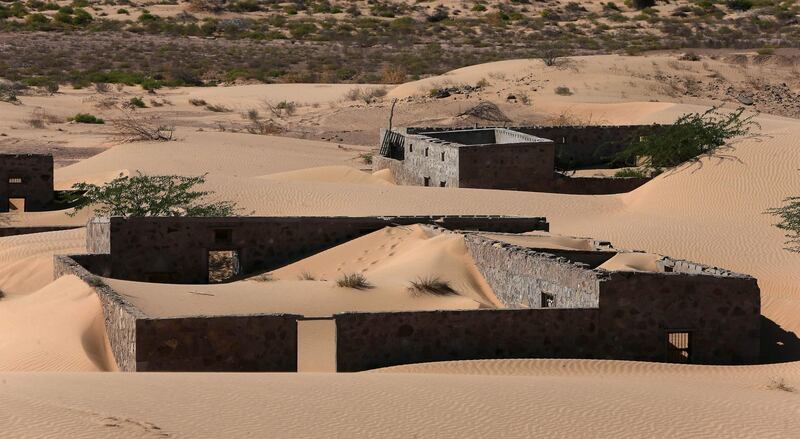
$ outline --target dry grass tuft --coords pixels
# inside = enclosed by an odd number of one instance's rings
[[[122,142],[151,141],[169,141],[173,140],[174,126],[163,124],[153,116],[148,117],[135,115],[133,112],[122,110],[121,117],[110,121],[115,130],[115,134]]]
[[[772,378],[767,388],[771,390],[778,390],[788,392],[795,392],[796,390],[795,388],[787,384],[781,376],[776,378]]]
[[[360,273],[351,273],[349,274],[345,274],[340,278],[336,282],[337,286],[343,288],[349,288],[353,289],[362,290],[374,288],[374,286],[370,283],[368,281],[364,275]]]
[[[257,282],[270,282],[275,280],[272,274],[270,273],[261,273],[263,274],[256,275],[248,278],[247,280]]]
[[[305,271],[298,276],[300,280],[312,281],[316,280],[316,278],[312,273]]]
[[[452,288],[449,282],[441,280],[439,277],[430,277],[422,278],[423,277],[411,282],[408,291],[415,296],[429,295],[440,296],[449,296],[459,294],[456,290]]]

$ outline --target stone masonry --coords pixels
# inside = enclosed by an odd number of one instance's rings
[[[31,154],[0,154],[0,212],[8,212],[11,208],[9,199],[24,199],[24,207],[26,211],[37,211],[46,210],[52,203],[54,199],[53,166],[53,155]]]

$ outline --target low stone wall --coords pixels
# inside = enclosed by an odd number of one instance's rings
[[[598,331],[598,309],[542,309],[536,310],[487,310],[375,313],[349,313],[335,315],[337,348],[337,371],[352,372],[396,365],[440,361],[480,359],[527,358],[596,358],[595,343]]]
[[[555,173],[549,190],[543,192],[549,192],[582,195],[600,195],[626,193],[631,191],[643,185],[651,180],[651,178],[645,177],[627,177],[623,178],[617,177],[570,177]]]
[[[552,308],[597,308],[599,304],[599,281],[603,275],[593,270],[586,264],[573,262],[551,253],[524,248],[474,235],[465,235],[465,241],[467,248],[479,271],[505,306],[512,308],[542,308],[542,292],[553,297]]]
[[[54,255],[54,279],[66,275],[74,275],[80,278],[94,290],[101,302],[103,310],[106,331],[111,345],[113,355],[118,366],[121,371],[136,371],[136,325],[137,319],[146,318],[145,314],[131,304],[98,277],[88,271],[70,256],[64,255]]]
[[[112,218],[109,225],[103,221],[90,221],[87,225],[87,246],[90,251],[111,250],[111,277],[129,280],[175,283],[206,283],[208,279],[208,252],[219,250],[238,251],[242,275],[273,269],[296,261],[337,245],[388,226],[418,224],[431,224],[453,229],[476,230],[517,233],[536,230],[548,230],[549,226],[545,219],[540,217],[464,216],[395,216],[391,217],[242,217],[220,218]]]
[[[249,372],[297,372],[297,319],[303,316],[283,314],[278,315],[223,316],[202,316],[181,318],[141,319],[137,321],[136,334],[137,356],[136,371]]]
[[[0,227],[0,237],[4,237],[21,235],[57,231],[70,230],[80,228],[83,226],[32,226],[30,227]]]

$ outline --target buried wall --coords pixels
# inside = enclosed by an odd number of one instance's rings
[[[544,310],[487,310],[375,313],[348,313],[335,315],[337,352],[336,351],[337,372],[352,372],[397,365],[441,361],[516,358],[597,358],[594,340],[598,337],[597,309],[548,309]]]
[[[53,157],[49,155],[27,154],[0,154],[0,212],[7,212],[10,208],[9,199],[21,198],[25,200],[25,211],[40,211],[49,208],[54,201],[53,170]]]
[[[92,220],[87,225],[87,246],[90,251],[108,250],[111,254],[111,277],[128,280],[176,283],[206,283],[209,279],[209,251],[237,251],[240,274],[249,274],[277,268],[334,246],[388,226],[418,224],[432,224],[451,229],[479,230],[517,233],[535,230],[548,230],[548,224],[544,218],[536,217],[468,216],[398,216],[394,217],[254,217],[220,218],[111,218],[109,222]]]

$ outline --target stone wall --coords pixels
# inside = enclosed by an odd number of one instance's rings
[[[552,184],[553,176],[554,146],[552,142],[538,142],[536,143],[508,144],[481,146],[464,146],[459,148],[459,175],[458,187],[472,188],[522,190],[527,191],[549,191]]]
[[[92,251],[111,249],[112,277],[119,279],[176,283],[206,283],[208,279],[208,252],[215,250],[238,250],[242,275],[274,269],[387,226],[422,223],[439,225],[444,228],[519,233],[524,231],[547,230],[549,226],[544,218],[503,217],[499,216],[399,216],[395,217],[254,217],[222,218],[111,218],[109,232],[104,231],[108,224],[102,221],[87,223],[87,247]],[[106,245],[103,240],[108,234],[110,244]]]
[[[675,273],[613,272],[600,283],[600,307],[601,349],[608,358],[627,360],[664,361],[667,332],[691,332],[692,362],[703,364],[747,364],[758,362],[760,346],[760,292],[755,279],[744,275],[729,276],[695,275]]]
[[[248,372],[297,372],[297,319],[302,316],[283,314],[279,315],[223,316],[150,319],[138,319],[136,329],[137,371]]]
[[[395,365],[439,361],[479,359],[528,358],[596,358],[594,341],[598,332],[598,309],[546,309],[542,310],[482,310],[380,313],[349,313],[336,315],[337,367],[338,372],[352,372]]]
[[[629,192],[641,186],[651,180],[651,178],[645,177],[627,177],[623,178],[613,177],[571,177],[556,173],[547,192],[570,194],[592,195],[616,194]]]
[[[54,197],[53,174],[53,155],[21,154],[0,154],[0,213],[9,211],[9,198],[25,198],[25,211],[38,211],[45,210],[52,205]],[[21,179],[20,183],[13,182],[9,179],[17,179]]]
[[[106,331],[111,345],[113,355],[118,366],[121,371],[136,371],[136,325],[137,319],[146,318],[145,314],[140,311],[95,275],[89,272],[71,257],[66,255],[55,255],[54,260],[54,279],[66,275],[74,275],[80,278],[94,290],[101,302],[103,310]]]
[[[29,227],[0,227],[0,237],[14,236],[19,235],[57,231],[70,230],[79,228],[82,226],[31,226]]]
[[[89,253],[102,253],[106,254],[111,252],[111,234],[110,219],[107,217],[93,217],[88,220],[86,233],[87,251]]]
[[[551,296],[554,301],[550,307],[555,308],[597,308],[599,304],[599,284],[602,274],[592,270],[586,264],[574,262],[543,250],[528,249],[474,235],[465,235],[465,242],[468,250],[480,272],[500,300],[509,308],[542,308],[542,292]]]

